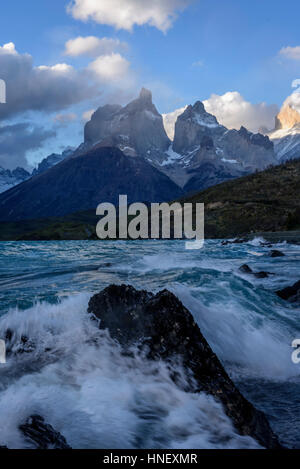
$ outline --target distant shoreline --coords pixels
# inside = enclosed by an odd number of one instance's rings
[[[250,241],[256,238],[262,238],[267,241],[274,243],[286,242],[289,244],[300,244],[300,230],[295,231],[269,232],[257,232],[244,235],[234,235],[222,238],[205,237],[205,240],[232,240],[234,239],[241,240],[241,242],[245,242]],[[153,241],[153,239],[145,240],[147,239],[139,239],[135,240],[127,239],[119,239],[121,238],[113,239],[101,240],[96,237],[66,238],[60,238],[53,236],[54,237],[49,236],[48,238],[26,235],[23,239],[19,238],[9,239],[1,239],[0,237],[0,242],[10,242],[43,241],[97,241],[101,242],[120,241]],[[178,240],[173,238],[167,239],[158,238],[158,240],[165,241],[169,241]]]

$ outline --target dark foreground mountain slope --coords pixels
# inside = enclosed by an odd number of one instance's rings
[[[76,158],[66,160],[40,175],[36,176],[0,195],[0,221],[15,221],[65,215],[81,210],[95,209],[102,202],[118,203],[119,194],[127,194],[129,203],[136,201],[145,202],[155,202],[173,199],[181,196],[182,192],[180,188],[165,175],[141,158],[126,157],[118,148],[103,147],[95,148],[89,152]]]
[[[300,160],[295,160],[267,170],[217,185],[199,193],[180,199],[181,202],[205,202],[205,238],[222,238],[249,235],[251,233],[267,233],[275,239],[287,239],[291,237],[299,242],[300,228]],[[0,222],[0,240],[8,240],[21,239],[25,240],[62,239],[96,239],[95,228],[98,218],[95,214],[95,210],[84,212],[79,212],[54,218],[38,217],[20,222],[13,221],[7,222]],[[5,193],[9,194],[12,190]]]
[[[205,202],[205,237],[210,238],[221,238],[247,234],[254,232],[288,231],[300,229],[300,160],[294,160],[278,166],[272,167],[261,172],[223,183],[182,199],[185,202]]]

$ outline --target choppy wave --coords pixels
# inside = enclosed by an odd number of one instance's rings
[[[137,355],[130,358],[122,356],[118,347],[107,335],[98,331],[86,314],[88,300],[92,294],[112,283],[126,283],[155,292],[163,288],[172,290],[193,314],[202,332],[232,377],[248,398],[267,413],[276,431],[286,444],[300,446],[299,433],[300,423],[295,416],[300,388],[300,368],[291,361],[291,341],[300,336],[299,308],[284,302],[274,294],[275,290],[299,280],[300,266],[300,247],[281,243],[273,247],[287,254],[280,258],[269,258],[269,249],[259,238],[248,243],[222,246],[220,241],[208,241],[200,251],[185,251],[183,242],[74,242],[0,243],[0,338],[8,328],[13,330],[15,352],[22,336],[28,336],[36,345],[32,353],[10,354],[7,365],[0,367],[0,443],[12,447],[22,447],[26,445],[17,429],[19,423],[31,413],[41,413],[53,427],[62,433],[73,447],[95,448],[174,447],[180,448],[255,447],[255,441],[236,434],[220,405],[204,394],[185,393],[172,382],[166,365],[147,362]],[[255,271],[265,270],[274,274],[264,280],[240,273],[239,266],[245,263]],[[184,370],[179,370],[184,381]]]
[[[208,395],[184,392],[170,378],[170,369],[162,362],[151,362],[136,354],[132,357],[122,355],[120,348],[105,332],[100,332],[86,315],[87,295],[80,295],[63,301],[58,305],[37,304],[25,312],[16,309],[0,319],[0,334],[9,329],[15,332],[14,341],[16,347],[24,334],[39,346],[28,354],[16,354],[9,357],[7,364],[0,369],[0,376],[9,375],[9,380],[1,378],[0,395],[0,444],[13,448],[28,448],[17,427],[30,415],[37,413],[43,415],[49,423],[62,433],[73,448],[258,448],[257,443],[251,438],[238,435],[218,402]],[[183,383],[185,379],[184,371],[177,368]]]

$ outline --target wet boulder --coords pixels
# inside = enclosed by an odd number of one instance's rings
[[[23,334],[23,335],[19,336],[11,329],[7,329],[5,333],[6,351],[7,356],[20,354],[33,352],[35,350],[36,346],[33,341]]]
[[[239,267],[239,271],[243,272],[241,273],[249,274],[253,274],[253,272],[251,268],[246,264],[243,264],[243,265]]]
[[[269,256],[273,258],[280,257],[282,257],[286,255],[282,252],[278,250],[271,250],[269,254]]]
[[[256,409],[252,404],[245,399],[228,376],[222,365],[203,336],[191,313],[187,310],[176,296],[167,290],[154,294],[144,290],[139,291],[129,285],[111,285],[90,299],[88,310],[92,317],[99,320],[98,324],[101,329],[108,329],[111,336],[117,340],[125,348],[135,343],[145,351],[150,359],[161,360],[173,363],[174,359],[179,359],[185,369],[191,372],[196,383],[196,391],[209,394],[222,403],[225,411],[241,435],[248,435],[254,438],[263,446],[267,448],[278,448],[280,445],[264,414]],[[195,392],[194,384],[188,391]]]
[[[245,274],[253,275],[257,278],[261,278],[259,279],[270,277],[268,276],[272,274],[269,272],[262,271],[256,272],[254,272],[247,264],[243,264],[243,265],[239,267],[239,271],[240,271]]]
[[[255,272],[254,275],[256,278],[260,278],[261,279],[269,277],[269,275],[272,275],[268,272],[262,271],[258,271],[260,272]]]
[[[54,430],[52,426],[46,423],[45,422],[44,418],[39,415],[32,415],[27,419],[25,423],[19,426],[20,430],[28,441],[33,444],[36,449],[72,449],[67,443],[65,438],[58,432]]]
[[[285,288],[281,290],[276,291],[276,293],[279,297],[292,303],[300,303],[300,280],[293,285]]]

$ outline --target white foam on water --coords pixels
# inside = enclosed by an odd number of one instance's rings
[[[249,244],[253,246],[261,246],[261,244],[266,243],[267,243],[269,242],[262,237],[254,237],[253,239],[247,242],[247,244]]]
[[[15,332],[14,340],[15,348],[22,335],[27,335],[38,347],[30,353],[8,355],[8,362],[0,371],[0,376],[11,377],[0,381],[0,445],[6,445],[11,448],[27,448],[31,445],[25,441],[17,427],[30,415],[38,413],[67,439],[72,448],[257,448],[258,444],[251,438],[237,434],[221,405],[210,396],[200,393],[185,392],[171,380],[169,367],[163,362],[149,361],[136,353],[131,356],[123,356],[117,342],[112,341],[106,332],[98,330],[95,323],[90,320],[86,312],[88,295],[80,294],[66,299],[55,305],[40,303],[25,311],[12,310],[0,319],[0,337],[8,328]],[[181,377],[181,382],[185,382],[185,373],[174,364]]]

